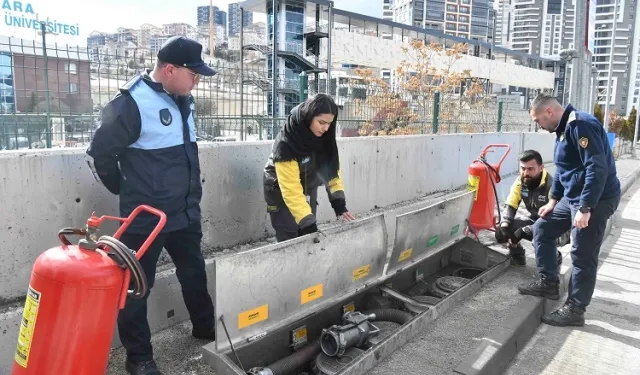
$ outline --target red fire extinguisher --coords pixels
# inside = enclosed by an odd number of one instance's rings
[[[500,168],[511,148],[509,144],[493,144],[488,146],[483,150],[478,158],[469,166],[468,185],[468,190],[475,191],[475,196],[469,220],[469,228],[476,233],[481,230],[494,230],[500,220],[499,202],[496,188],[496,184],[500,182]],[[493,148],[508,148],[497,164],[493,165],[486,161],[486,154]]]
[[[91,215],[84,229],[66,228],[57,233],[62,245],[47,250],[37,258],[33,267],[17,342],[12,375],[81,375],[105,374],[118,313],[124,307],[127,296],[141,299],[147,292],[146,278],[139,261],[166,223],[166,216],[162,211],[142,204],[134,210],[128,218]],[[139,250],[129,249],[118,239],[138,214],[146,211],[161,218],[155,228]],[[97,236],[98,227],[106,220],[114,220],[123,223],[113,236]],[[67,239],[67,234],[84,236],[76,246]],[[133,290],[128,290],[131,279],[135,286]]]

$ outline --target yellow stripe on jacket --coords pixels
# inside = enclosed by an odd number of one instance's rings
[[[344,188],[343,183],[341,177],[341,173],[342,172],[338,171],[338,175],[334,178],[329,181],[327,185],[329,194],[332,195],[338,192],[343,191],[344,191]]]
[[[516,210],[517,210],[520,204],[521,200],[521,183],[522,183],[520,178],[516,178],[512,186],[509,194],[506,200],[506,204]]]
[[[274,162],[278,182],[284,202],[298,224],[312,214],[311,208],[307,202],[300,179],[300,169],[297,161],[293,161],[279,162]]]

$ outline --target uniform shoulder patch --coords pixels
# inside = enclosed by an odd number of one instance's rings
[[[580,147],[585,148],[589,147],[588,146],[589,141],[588,138],[584,137],[581,137],[578,142],[580,146]]]
[[[166,109],[162,109],[159,111],[159,115],[161,123],[166,126],[170,125],[172,122],[172,117],[171,113],[168,109],[164,108]]]

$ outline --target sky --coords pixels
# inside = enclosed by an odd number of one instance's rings
[[[145,23],[159,25],[173,22],[196,24],[196,12],[197,6],[209,4],[209,0],[189,0],[167,1],[165,7],[158,7],[159,0],[36,0],[26,1],[0,0],[2,4],[0,11],[0,35],[39,40],[43,37],[33,26],[35,19],[48,20],[52,23],[47,35],[47,45],[51,42],[84,46],[88,35],[95,30],[113,33],[118,27],[136,28]],[[335,7],[341,9],[377,17],[382,16],[382,0],[334,0]],[[214,0],[214,5],[226,11],[229,3],[236,1]],[[58,36],[50,32],[57,32]]]

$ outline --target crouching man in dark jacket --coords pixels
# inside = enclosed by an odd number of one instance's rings
[[[193,113],[194,103],[190,92],[198,84],[200,75],[211,76],[216,73],[201,60],[202,45],[185,37],[172,37],[161,47],[155,68],[131,79],[103,109],[102,124],[97,130],[87,153],[87,159],[94,175],[112,193],[120,196],[120,216],[126,217],[139,205],[146,204],[163,211],[167,216],[167,224],[139,262],[145,273],[150,291],[155,279],[156,264],[164,246],[176,266],[176,275],[182,287],[183,297],[193,325],[192,335],[199,339],[215,340],[213,303],[207,289],[207,277],[200,243],[202,237],[200,203],[202,192],[198,151]],[[127,352],[126,370],[133,375],[161,375],[153,359],[150,328],[147,319],[147,294],[141,299],[129,299],[117,318],[120,339]],[[120,240],[131,249],[138,250],[157,224],[159,218],[143,212],[131,224]]]
[[[544,167],[541,156],[536,150],[526,150],[520,156],[520,177],[514,181],[507,199],[500,224],[495,236],[498,243],[507,243],[513,264],[522,266],[526,264],[525,250],[520,243],[521,240],[533,241],[533,225],[538,218],[538,210],[548,203],[553,179]],[[556,241],[558,246],[563,246],[570,242],[571,230],[562,234]],[[515,215],[522,201],[528,212],[528,216]],[[558,250],[557,255],[557,261],[558,267],[562,262],[562,255]]]

